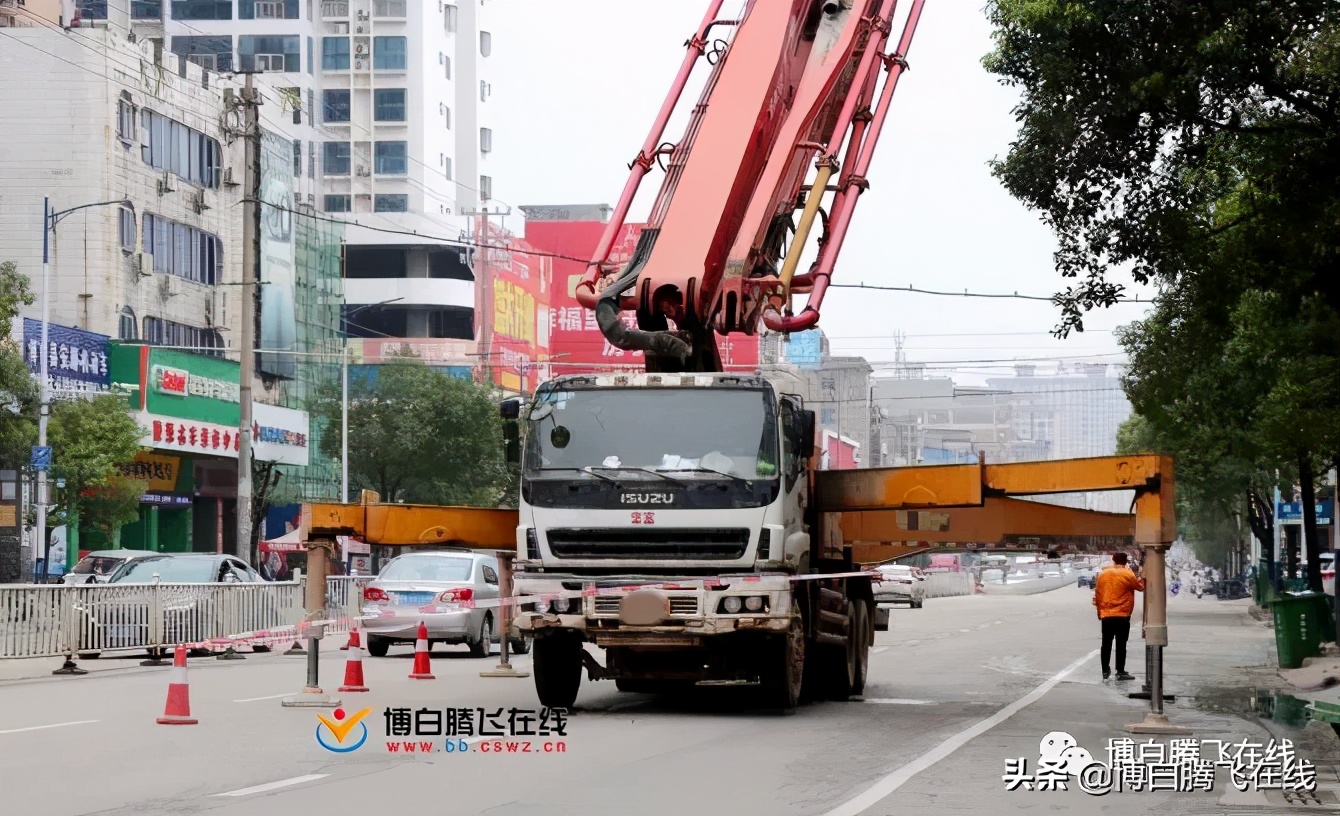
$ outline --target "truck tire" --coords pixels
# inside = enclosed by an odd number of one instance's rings
[[[856,658],[856,676],[851,689],[852,695],[859,695],[863,693],[868,673],[868,666],[869,650],[872,639],[872,624],[869,606],[865,600],[857,600],[852,603],[856,610],[856,618],[859,628],[858,636],[856,640],[857,645]]]
[[[581,682],[582,666],[582,645],[579,639],[569,634],[561,633],[553,633],[536,637],[532,645],[532,668],[537,694],[542,705],[548,708],[570,709],[575,702]]]
[[[799,703],[805,666],[806,645],[802,623],[800,617],[793,617],[788,632],[772,644],[765,657],[761,677],[764,699],[767,705],[784,709],[793,708]]]
[[[862,631],[858,611],[857,601],[848,601],[847,626],[848,635],[845,649],[831,649],[832,658],[828,688],[830,700],[845,701],[853,694],[858,681],[858,655],[862,652],[860,641],[864,635]]]

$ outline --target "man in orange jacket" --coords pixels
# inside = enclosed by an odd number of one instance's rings
[[[1116,655],[1117,680],[1134,680],[1133,676],[1125,671],[1126,649],[1130,628],[1130,620],[1135,606],[1135,592],[1145,590],[1145,580],[1137,576],[1128,566],[1128,559],[1126,553],[1115,553],[1112,557],[1113,566],[1102,571],[1096,578],[1093,602],[1097,609],[1102,631],[1101,660],[1102,675],[1104,680],[1110,677],[1112,647],[1115,641]]]

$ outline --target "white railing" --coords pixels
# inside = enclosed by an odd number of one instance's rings
[[[360,614],[364,587],[373,580],[373,576],[329,576],[327,580],[327,610],[333,616],[340,616],[355,617]]]
[[[302,582],[247,584],[236,583],[170,584],[0,585],[0,658],[45,657],[72,654],[89,655],[108,651],[165,649],[182,644],[200,645],[219,640],[221,649],[229,637],[296,625],[304,619]]]

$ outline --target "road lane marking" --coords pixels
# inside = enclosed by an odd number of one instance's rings
[[[891,647],[885,646],[879,646],[871,649],[869,651],[870,654],[879,654],[886,651]]]
[[[293,696],[292,692],[251,698],[239,699],[232,701],[236,703],[244,703],[248,702],[270,700]]]
[[[903,643],[908,646],[913,646],[919,644],[921,641],[918,639],[909,640]]]
[[[967,628],[963,628],[958,631],[961,633],[969,633],[971,630]]]
[[[327,777],[329,774],[311,774],[227,792],[213,795],[217,797],[239,797],[251,795],[316,780]]]
[[[866,698],[862,702],[874,704],[903,705],[936,705],[936,701],[932,701],[897,698]]]
[[[46,725],[28,727],[4,730],[0,730],[0,735],[35,731],[84,724],[89,724],[99,722],[96,720],[87,720],[83,721],[75,721]]]
[[[863,792],[826,813],[822,816],[857,816],[880,802],[918,774],[951,755],[969,742],[1000,724],[1038,700],[1072,673],[1097,655],[1099,650],[1095,649],[1049,678],[1028,694],[983,720],[951,737],[911,762],[893,771],[877,781]]]

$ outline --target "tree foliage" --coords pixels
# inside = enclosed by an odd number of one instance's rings
[[[507,499],[508,472],[503,457],[501,420],[492,390],[468,380],[458,379],[432,369],[412,357],[379,366],[374,377],[350,377],[349,410],[349,480],[352,494],[363,488],[378,491],[383,501],[433,504],[493,506]],[[322,453],[336,459],[341,453],[341,395],[337,386],[322,392],[312,413],[326,422]]]
[[[39,395],[37,385],[27,368],[21,348],[12,339],[13,326],[21,308],[32,304],[34,300],[27,277],[19,273],[15,262],[0,262],[0,460],[14,467],[27,461],[30,447],[34,442],[37,434],[36,421]]]
[[[1057,269],[1071,284],[1055,298],[1063,313],[1057,334],[1081,330],[1086,311],[1115,303],[1124,292],[1108,275],[1119,267],[1158,291],[1155,309],[1118,335],[1132,358],[1125,385],[1140,421],[1125,429],[1123,445],[1139,439],[1177,457],[1179,491],[1188,524],[1219,540],[1242,528],[1245,515],[1259,538],[1267,538],[1269,517],[1261,512],[1275,483],[1305,474],[1336,459],[1340,443],[1340,10],[1329,0],[1209,0],[1192,4],[1165,0],[994,0],[987,6],[996,41],[985,67],[1021,91],[1018,138],[993,170],[1012,195],[1040,213],[1058,236]]]
[[[53,449],[51,477],[66,481],[62,510],[66,516],[76,512],[83,515],[86,495],[117,482],[122,466],[130,464],[141,449],[142,429],[126,411],[124,399],[118,395],[107,394],[85,399],[63,400],[53,403],[47,437]],[[117,490],[128,489],[126,485],[121,485]],[[124,514],[113,513],[113,518]]]
[[[80,499],[80,525],[97,531],[113,544],[119,544],[119,532],[122,527],[137,520],[139,515],[140,501],[148,486],[146,482],[119,475],[110,476],[102,485],[86,489]]]

